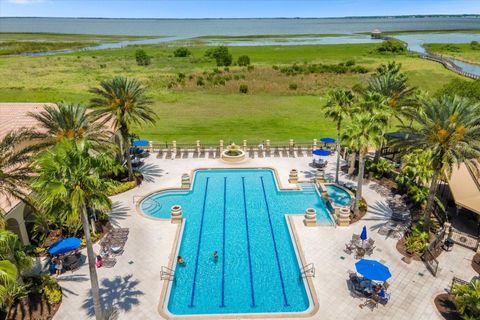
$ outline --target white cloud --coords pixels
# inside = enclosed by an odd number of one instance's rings
[[[15,4],[31,4],[45,2],[45,0],[8,0],[6,1]]]

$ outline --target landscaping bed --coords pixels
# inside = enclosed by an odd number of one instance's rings
[[[434,300],[435,305],[440,314],[442,315],[444,319],[449,320],[461,320],[463,319],[460,314],[457,310],[453,297],[450,294],[444,293],[437,295]]]
[[[472,259],[472,261],[471,265],[474,270],[478,273],[480,274],[480,253],[476,253]]]
[[[40,320],[38,319],[47,320],[52,319],[59,308],[61,303],[53,304],[49,304],[46,299],[42,294],[34,293],[30,293],[25,301],[21,301],[16,303],[13,307],[7,319],[5,315],[0,314],[0,316],[4,316],[5,319],[12,320]]]

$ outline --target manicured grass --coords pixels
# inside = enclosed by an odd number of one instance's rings
[[[134,130],[142,137],[162,142],[176,140],[180,143],[193,143],[198,139],[204,142],[216,143],[221,139],[238,143],[245,139],[256,143],[268,139],[275,141],[284,141],[288,139],[305,140],[334,135],[334,124],[324,117],[322,109],[324,93],[334,87],[351,87],[357,83],[364,83],[369,75],[349,74],[333,75],[329,74],[287,76],[273,70],[272,65],[290,65],[294,63],[339,63],[351,59],[373,71],[382,63],[395,60],[402,64],[410,79],[411,85],[433,93],[450,80],[460,77],[439,64],[421,59],[414,55],[391,56],[374,54],[376,44],[350,44],[342,45],[239,47],[229,47],[234,59],[243,54],[249,55],[255,68],[250,72],[240,67],[230,67],[230,71],[240,72],[246,75],[245,82],[250,88],[248,95],[239,94],[237,86],[240,82],[228,81],[225,86],[198,87],[189,85],[167,89],[167,84],[177,78],[177,73],[182,72],[188,77],[212,71],[215,67],[214,61],[205,59],[203,55],[207,47],[191,47],[192,56],[185,58],[173,58],[174,47],[163,45],[141,46],[152,58],[152,64],[146,67],[135,65],[135,51],[138,47],[79,52],[52,56],[20,57],[1,57],[0,62],[0,100],[5,101],[55,102],[62,100],[87,103],[91,96],[87,89],[98,85],[99,81],[118,75],[137,78],[147,85],[154,102],[153,108],[160,118],[155,125],[138,127]],[[299,83],[298,91],[288,90],[288,83]]]
[[[478,49],[474,49],[469,43],[457,44],[458,43],[452,44],[447,44],[431,43],[425,45],[426,49],[427,49],[431,52],[461,60],[468,62],[480,64],[480,46]]]

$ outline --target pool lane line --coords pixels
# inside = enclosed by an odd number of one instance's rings
[[[224,299],[225,279],[225,238],[226,230],[225,232],[226,226],[226,207],[227,181],[227,177],[224,177],[224,187],[223,208],[223,231],[222,252],[222,273],[221,294],[221,302],[220,306],[221,308],[225,307]]]
[[[248,216],[247,211],[246,195],[245,186],[245,177],[242,177],[243,194],[244,210],[245,217],[246,223],[247,248],[248,255],[249,269],[250,282],[252,307],[256,307],[253,280],[251,252],[250,242],[249,235]]]
[[[198,270],[198,265],[200,250],[202,237],[203,227],[204,216],[205,214],[206,200],[208,189],[209,181],[209,177],[207,177],[206,180],[206,184],[204,197],[203,202],[203,207],[202,211],[200,227],[197,251],[193,281],[193,284],[191,294],[191,298],[189,307],[194,307],[194,301],[196,285],[196,281]]]
[[[261,179],[262,188],[265,202],[266,206],[268,219],[272,238],[274,246],[274,248],[276,259],[279,275],[281,283],[282,291],[284,299],[284,306],[290,306],[288,302],[288,301],[285,288],[284,280],[281,268],[279,257],[275,235],[273,230],[273,226],[272,222],[268,203],[267,199],[266,194],[263,177],[261,175],[260,179]]]

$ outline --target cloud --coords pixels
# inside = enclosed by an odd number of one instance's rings
[[[7,2],[15,4],[22,4],[20,5],[29,4],[33,4],[38,3],[45,2],[45,0],[7,0]]]

